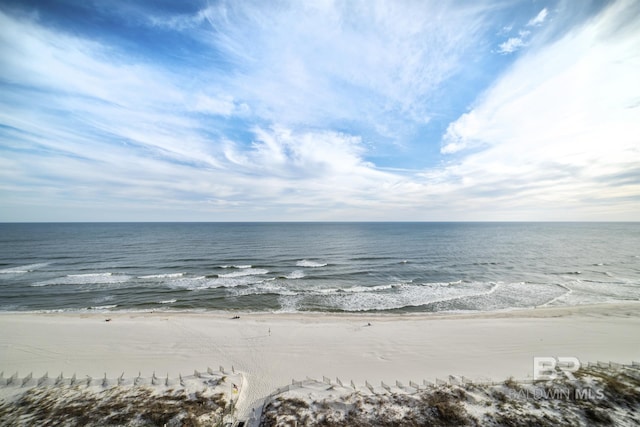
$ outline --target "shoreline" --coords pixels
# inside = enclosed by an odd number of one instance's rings
[[[238,404],[239,416],[244,416],[265,396],[294,379],[336,377],[362,384],[366,381],[393,383],[397,380],[406,383],[458,375],[477,380],[527,379],[531,377],[533,356],[569,356],[579,358],[581,362],[612,361],[623,363],[640,360],[640,302],[557,307],[476,313],[419,313],[403,314],[204,312],[64,312],[60,313],[0,312],[0,370],[7,375],[33,372],[33,376],[65,374],[117,377],[123,372],[127,376],[159,374],[172,376],[221,366],[241,372],[246,380],[243,401]]]
[[[624,312],[615,314],[635,314],[635,310],[640,313],[640,301],[627,301],[559,306],[543,306],[503,309],[487,311],[446,311],[426,312],[354,311],[270,311],[187,309],[183,310],[161,309],[141,309],[101,310],[88,308],[82,309],[23,310],[11,311],[0,311],[0,316],[28,315],[47,316],[89,317],[110,317],[151,315],[162,316],[195,316],[217,318],[227,318],[231,316],[287,318],[319,318],[352,319],[363,318],[395,320],[400,319],[420,319],[424,320],[435,319],[512,318],[532,318],[553,317],[584,314],[599,315],[611,315],[611,309],[619,309]]]

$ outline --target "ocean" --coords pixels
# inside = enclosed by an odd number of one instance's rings
[[[69,223],[25,224],[0,224],[0,311],[206,311],[407,313],[412,312],[471,312],[640,300],[640,223]]]

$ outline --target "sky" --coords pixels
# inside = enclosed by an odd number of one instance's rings
[[[633,0],[602,1],[546,0],[441,0],[169,1],[4,0],[0,5],[0,222],[29,221],[640,221],[640,2]]]

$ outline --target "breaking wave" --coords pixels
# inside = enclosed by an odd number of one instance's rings
[[[49,265],[49,263],[38,263],[34,264],[31,264],[20,266],[2,269],[0,269],[0,274],[22,274],[29,273]]]
[[[317,268],[324,267],[328,265],[327,263],[323,263],[304,259],[297,262],[296,265],[300,267],[313,268]]]
[[[117,284],[126,282],[130,280],[131,276],[109,272],[102,273],[71,274],[66,276],[52,279],[30,285],[36,287],[55,285],[83,285],[106,284]]]

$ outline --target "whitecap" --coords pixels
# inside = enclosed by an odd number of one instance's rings
[[[25,274],[46,266],[50,263],[35,263],[37,264],[32,264],[14,267],[2,269],[0,269],[0,274]]]
[[[388,284],[387,285],[367,286],[355,286],[357,287],[346,288],[342,289],[343,292],[350,293],[373,292],[392,289],[395,285]]]
[[[171,278],[175,278],[182,277],[186,274],[184,273],[169,273],[165,274],[158,274],[152,275],[138,276],[139,279],[154,279]]]
[[[273,280],[267,280],[244,287],[235,287],[229,289],[230,293],[235,296],[259,295],[270,294],[276,294],[282,296],[294,296],[299,294],[295,291],[280,285],[281,282],[277,282]]]
[[[110,305],[94,306],[88,307],[89,310],[108,310],[114,308],[115,308],[119,305],[115,304],[114,305]]]
[[[277,299],[280,305],[280,309],[275,312],[288,313],[298,312],[300,307],[301,299],[302,301],[302,296],[298,295],[291,296],[289,295],[282,295]]]
[[[74,278],[80,278],[101,277],[108,277],[113,275],[113,273],[109,272],[106,272],[102,273],[94,273],[74,274],[70,274],[65,277]]]
[[[36,283],[31,285],[37,287],[55,285],[83,285],[106,284],[117,284],[126,282],[131,279],[131,276],[120,274],[116,274],[109,272],[105,272],[102,273],[73,274]]]
[[[327,263],[322,263],[304,259],[297,262],[296,265],[300,267],[317,268],[327,266]]]
[[[269,273],[269,271],[264,269],[244,268],[239,271],[223,274],[218,274],[218,278],[229,278],[246,276],[263,275]]]
[[[303,271],[301,270],[296,270],[284,276],[282,276],[286,279],[299,279],[305,277],[305,275]]]
[[[346,311],[389,310],[420,306],[428,304],[452,301],[462,298],[485,296],[492,294],[499,288],[499,283],[474,283],[467,287],[451,287],[446,283],[428,283],[420,285],[403,283],[405,284],[392,285],[397,292],[339,292],[326,294],[326,303],[331,307]]]
[[[203,276],[192,278],[178,278],[166,283],[173,288],[180,288],[190,290],[200,290],[222,288],[232,288],[240,286],[245,286],[257,283],[262,283],[265,279],[257,279],[256,277],[249,275],[242,275],[240,276],[218,277],[207,277]]]
[[[169,304],[177,302],[177,299],[171,299],[169,300],[164,300],[159,302],[159,304]]]

